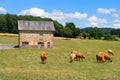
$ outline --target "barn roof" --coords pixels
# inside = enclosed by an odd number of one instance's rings
[[[30,21],[18,20],[18,30],[33,30],[46,31],[55,31],[54,25],[52,21]]]

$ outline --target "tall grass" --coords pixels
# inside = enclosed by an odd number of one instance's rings
[[[0,50],[0,80],[120,80],[120,58],[120,42],[116,41],[112,41],[94,40],[63,40],[55,39],[54,42],[54,48],[45,48],[40,49],[36,48],[20,48],[4,50]],[[95,55],[100,51],[107,52],[108,49],[111,49],[115,51],[115,56],[113,56],[113,61],[112,63],[108,62],[103,63],[97,63],[96,60]],[[83,61],[76,61],[72,63],[69,63],[69,59],[70,51],[72,50],[76,50],[81,52],[86,56],[86,60],[82,62]],[[40,54],[42,51],[46,51],[48,54],[48,63],[46,64],[41,64],[39,58]],[[17,44],[17,37],[6,37],[8,40],[9,38],[8,42],[5,40],[2,42],[0,42],[1,43],[14,43]],[[9,41],[10,39],[13,39],[14,42]]]

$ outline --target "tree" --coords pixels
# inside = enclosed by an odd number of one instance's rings
[[[7,26],[7,25],[6,22],[7,24],[5,17],[5,15],[0,15],[0,32],[7,32],[8,31]]]
[[[61,30],[63,29],[63,26],[59,23],[57,21],[53,21],[54,23],[55,28],[55,32],[54,35],[57,36],[64,36],[61,34]]]
[[[6,19],[7,31],[9,33],[17,33],[18,32],[17,29],[18,31],[17,26],[17,16],[16,15],[6,14],[5,19]]]
[[[85,32],[82,32],[80,35],[85,39],[89,36],[89,34]]]
[[[102,30],[98,29],[100,28],[95,27],[91,29],[90,33],[90,37],[96,39],[101,39],[102,36],[103,38],[103,34]]]
[[[73,35],[75,39],[78,35],[79,35],[81,31],[80,28],[75,28]]]
[[[80,33],[80,28],[76,28],[75,24],[71,22],[70,23],[66,23],[65,27],[69,28],[72,32],[72,36],[70,36],[74,38],[77,37]]]
[[[72,30],[70,28],[66,27],[62,29],[61,32],[62,37],[68,37],[66,38],[72,37]]]
[[[120,29],[112,29],[110,33],[112,34],[110,35],[117,35],[119,38],[120,34]]]
[[[107,34],[104,38],[104,40],[108,40],[115,41],[117,40],[115,36],[113,35],[108,34],[108,36]]]

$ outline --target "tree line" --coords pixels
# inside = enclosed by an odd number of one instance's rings
[[[77,26],[72,22],[68,22],[64,25],[66,26],[64,26],[57,21],[53,20],[50,18],[46,18],[36,17],[29,15],[22,16],[22,15],[5,14],[4,14],[0,14],[0,32],[3,33],[13,33],[17,34],[18,32],[18,20],[22,20],[37,21],[53,21],[55,28],[55,30],[54,35],[60,37],[73,38],[77,38],[77,37],[85,39],[87,38],[90,39],[102,39],[104,36],[104,39],[110,40],[108,38],[112,37],[113,40],[113,36],[116,37],[120,37],[120,29],[109,28],[105,28],[89,27],[81,29],[79,27],[75,27]]]
[[[55,31],[54,35],[56,36],[65,37],[71,37],[72,38],[77,37],[78,34],[80,34],[80,28],[77,28],[74,24],[74,23],[69,22],[71,23],[66,23],[66,25],[64,26],[58,22],[49,18],[45,18],[30,16],[32,15],[27,16],[27,15],[24,16],[20,15],[6,14],[0,14],[0,32],[5,33],[13,33],[17,34],[18,32],[18,20],[22,20],[35,21],[53,21],[55,27]]]
[[[92,27],[89,27],[82,29],[82,33],[80,34],[85,40],[88,36],[89,39],[93,38],[91,39],[98,39],[111,40],[119,40],[116,38],[120,38],[120,29],[108,28],[102,28]]]

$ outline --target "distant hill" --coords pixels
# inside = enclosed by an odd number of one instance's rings
[[[110,34],[111,30],[115,29],[113,28],[100,28],[103,32],[105,34]]]

